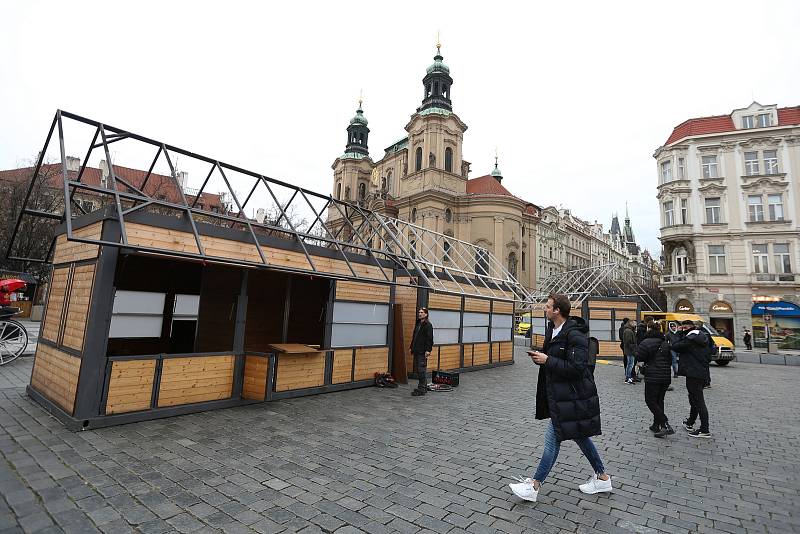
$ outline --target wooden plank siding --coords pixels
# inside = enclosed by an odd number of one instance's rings
[[[621,309],[628,310],[636,310],[638,306],[638,302],[619,301],[593,300],[589,300],[589,308]]]
[[[512,314],[514,310],[514,302],[503,301],[493,300],[493,313],[506,314]]]
[[[88,320],[88,315],[94,279],[96,264],[78,265],[74,269],[66,315],[62,345],[82,352],[84,343],[85,333]]]
[[[145,360],[114,361],[112,364],[105,413],[109,414],[124,413],[149,409],[151,405],[152,391],[155,373],[156,359]]]
[[[390,297],[390,286],[349,281],[340,280],[336,282],[336,293],[335,298],[338,300],[344,300],[364,302],[389,303]]]
[[[230,398],[232,393],[234,363],[235,359],[233,355],[222,355],[218,356],[166,358],[163,362],[159,391],[158,406],[164,407]]]
[[[99,246],[95,245],[72,241],[67,240],[66,234],[61,234],[56,239],[56,244],[54,253],[53,264],[56,265],[64,263],[73,262],[95,258],[98,256]],[[98,222],[82,228],[73,230],[73,236],[87,239],[100,240],[102,231],[102,222]]]
[[[43,343],[38,343],[31,378],[31,387],[64,409],[71,416],[73,412],[81,361],[80,359]]]
[[[438,368],[442,370],[448,370],[457,369],[460,367],[461,353],[461,345],[456,344],[454,345],[449,345],[439,346],[439,364]]]
[[[276,355],[277,361],[275,391],[279,392],[320,386],[324,385],[325,353],[320,352],[306,354],[280,353]]]
[[[407,373],[413,372],[413,358],[410,352],[410,348],[416,317],[417,289],[413,287],[399,285],[395,287],[395,303],[402,305],[402,311],[401,315],[402,319],[404,350],[406,357],[406,367]]]
[[[492,347],[492,351],[493,361],[511,361],[513,358],[513,342],[494,342]]]
[[[438,293],[433,293],[429,294],[428,309],[439,309],[461,311],[461,297],[457,295],[444,294]]]
[[[356,349],[354,378],[356,381],[361,380],[373,379],[376,372],[383,373],[388,372],[388,347],[370,347],[368,348],[360,348]]]
[[[269,378],[269,358],[265,356],[257,356],[245,355],[244,375],[242,395],[244,399],[253,400],[265,400],[267,383]]]
[[[41,328],[40,334],[42,338],[55,343],[58,341],[58,335],[61,324],[61,317],[66,294],[69,275],[69,267],[54,268],[51,278],[50,287],[48,291],[48,299],[45,312],[44,323]]]
[[[166,252],[174,251],[198,254],[194,236],[190,233],[135,223],[126,223],[129,244],[160,249]],[[261,263],[261,259],[255,244],[209,236],[201,235],[200,240],[206,254],[216,257]],[[268,263],[274,266],[310,270],[311,266],[303,252],[260,246]],[[323,273],[353,276],[345,261],[326,257],[313,255],[312,259],[317,269]],[[358,275],[366,278],[386,280],[379,267],[351,261],[351,265]],[[386,268],[388,276],[391,269]]]
[[[473,344],[473,366],[489,364],[489,354],[490,344],[488,343]]]
[[[471,312],[478,312],[489,313],[491,304],[490,300],[483,299],[465,298],[464,311]]]
[[[611,319],[611,310],[606,310],[596,309],[590,308],[589,313],[589,319]]]
[[[622,357],[624,353],[620,347],[620,341],[599,341],[598,355],[599,357],[608,356],[615,356]]]
[[[333,359],[332,382],[334,384],[338,384],[350,382],[352,377],[353,351],[352,349],[342,349],[333,351]]]

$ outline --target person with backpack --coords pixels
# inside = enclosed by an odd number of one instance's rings
[[[536,502],[542,484],[550,472],[558,456],[561,442],[567,440],[574,440],[593,468],[594,473],[585,484],[578,486],[583,493],[591,494],[613,491],[610,475],[606,474],[602,459],[590,437],[601,434],[600,406],[596,385],[588,367],[588,327],[582,318],[569,316],[571,305],[568,296],[561,294],[553,294],[548,299],[545,310],[548,321],[545,336],[543,351],[528,351],[529,356],[539,367],[536,395],[535,419],[550,419],[545,432],[544,450],[533,478],[519,478],[517,483],[508,484],[515,495],[524,500]]]
[[[679,353],[679,375],[686,376],[686,385],[690,406],[690,415],[683,423],[684,428],[689,432],[689,436],[699,438],[711,438],[709,427],[709,415],[704,398],[703,389],[706,381],[710,379],[709,365],[711,357],[707,334],[690,320],[686,320],[681,323],[680,338],[672,345],[672,349]],[[697,429],[693,428],[699,415],[701,426]]]
[[[650,322],[644,338],[637,347],[636,356],[637,363],[643,364],[642,372],[644,376],[645,388],[644,392],[646,404],[653,415],[653,424],[649,427],[656,437],[661,438],[676,433],[669,423],[664,410],[664,400],[671,383],[671,348],[670,343],[661,332],[658,322]]]

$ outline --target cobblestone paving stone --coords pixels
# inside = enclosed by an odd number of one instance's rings
[[[624,385],[619,365],[597,365],[597,383],[600,390],[604,433],[595,440],[616,486],[611,495],[584,495],[576,488],[591,472],[575,444],[567,443],[536,504],[514,498],[506,487],[512,475],[532,473],[538,461],[545,423],[533,418],[536,369],[518,347],[515,366],[462,374],[459,389],[412,399],[409,385],[394,390],[371,388],[178,417],[80,433],[69,432],[25,396],[23,387],[33,359],[24,358],[0,369],[7,386],[0,389],[0,532],[183,532],[424,533],[621,532],[649,533],[714,532],[800,532],[800,464],[800,419],[796,405],[800,368],[736,363],[724,368],[712,368],[714,387],[706,392],[712,418],[713,440],[692,440],[682,430],[665,440],[654,439],[646,429],[651,420],[643,402],[643,385]],[[667,411],[673,423],[680,423],[689,407],[681,378],[667,397]]]

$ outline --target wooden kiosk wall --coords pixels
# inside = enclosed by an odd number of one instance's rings
[[[107,356],[107,347],[114,297],[114,278],[120,248],[69,242],[62,233],[56,240],[53,272],[28,394],[72,429],[86,429],[269,400],[372,385],[375,372],[388,372],[391,360],[391,321],[386,327],[385,342],[378,346],[345,346],[302,354],[244,351],[247,302],[237,304],[236,331],[233,350],[213,353],[166,354]],[[337,302],[349,302],[391,304],[393,291],[378,267],[350,257],[351,265],[364,277],[375,282],[331,280],[325,327],[325,348],[330,347],[332,314]],[[167,257],[170,250],[185,251],[195,244],[192,235],[177,228],[133,222],[127,224],[129,242],[162,249]],[[232,259],[250,259],[259,254],[254,245],[216,235],[201,235],[206,253]],[[88,239],[119,240],[120,232],[117,221],[87,216],[83,226],[74,220],[74,235]],[[307,269],[309,265],[303,252],[261,245],[271,264]],[[346,262],[329,254],[312,256],[317,268],[332,275],[351,274]],[[203,229],[199,231],[220,234],[220,229]]]

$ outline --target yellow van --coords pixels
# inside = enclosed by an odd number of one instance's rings
[[[734,353],[734,346],[732,342],[725,337],[719,334],[709,323],[702,319],[699,315],[688,313],[654,312],[641,312],[642,321],[650,317],[657,321],[664,320],[668,324],[673,322],[678,323],[685,320],[698,321],[702,323],[702,327],[712,338],[717,348],[717,353],[713,360],[718,364],[716,365],[725,366],[733,359]]]
[[[531,313],[527,312],[516,316],[516,325],[514,330],[515,334],[530,337],[531,321]]]

